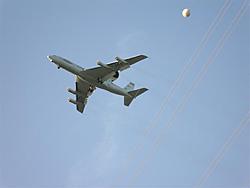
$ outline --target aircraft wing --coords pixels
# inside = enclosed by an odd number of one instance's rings
[[[93,77],[97,78],[102,78],[114,71],[122,71],[128,68],[132,65],[142,60],[147,58],[147,56],[143,55],[140,55],[132,57],[125,59],[121,59],[111,63],[104,65],[106,66],[97,67],[89,69],[84,70],[85,72]]]
[[[87,83],[83,81],[77,77],[76,78],[76,107],[78,111],[82,113],[84,110],[86,103],[87,105],[87,100],[90,95],[91,95],[93,91],[93,89],[91,93],[90,90],[92,89],[91,85],[90,85]]]

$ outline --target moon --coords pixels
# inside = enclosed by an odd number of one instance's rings
[[[190,15],[190,9],[184,8],[186,9],[183,9],[182,13],[183,17],[189,17]]]

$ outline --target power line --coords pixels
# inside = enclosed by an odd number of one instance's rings
[[[209,27],[207,31],[204,35],[200,43],[196,49],[195,49],[194,53],[188,61],[189,63],[186,64],[181,72],[178,76],[171,88],[170,91],[163,101],[159,111],[156,115],[152,122],[150,124],[145,131],[147,133],[149,133],[151,129],[152,129],[156,126],[160,116],[166,107],[170,99],[174,93],[177,87],[181,84],[183,80],[185,75],[194,64],[196,63],[201,51],[206,45],[208,41],[208,40],[216,27],[218,25],[228,9],[231,3],[231,0],[226,0],[221,9],[219,10],[218,14],[215,19]]]
[[[155,115],[152,120],[149,124],[149,126],[144,129],[144,134],[145,136],[149,135],[153,128],[156,127],[161,115],[166,107],[170,98],[174,93],[177,87],[183,80],[184,76],[188,71],[196,62],[197,58],[199,55],[201,51],[206,45],[211,35],[215,29],[217,25],[218,25],[228,9],[231,3],[231,0],[226,0],[221,8],[213,21],[210,25],[207,31],[202,38],[201,42],[195,50],[193,54],[186,65],[184,67],[180,74],[178,76],[171,88],[170,91],[161,104],[160,109]],[[143,146],[143,143],[138,143],[133,149],[126,162],[127,162],[125,166],[128,167],[128,164],[132,161],[134,157],[140,150],[145,144]],[[121,176],[120,179],[122,178]]]
[[[242,5],[240,9],[234,18],[229,26],[226,30],[214,49],[209,57],[208,61],[207,62],[202,68],[197,77],[194,81],[193,84],[186,95],[182,98],[181,102],[177,107],[171,117],[170,121],[168,121],[165,127],[165,130],[160,132],[162,133],[159,136],[155,138],[155,142],[153,142],[153,151],[151,152],[151,156],[150,158],[150,154],[148,158],[145,157],[140,164],[134,177],[131,178],[131,182],[133,183],[139,175],[147,162],[149,161],[152,156],[156,151],[160,145],[162,141],[163,138],[165,137],[166,131],[173,123],[175,119],[177,114],[182,110],[184,106],[188,101],[194,89],[196,88],[203,77],[205,75],[209,65],[211,64],[218,55],[225,43],[226,39],[230,36],[232,32],[233,26],[237,24],[241,17],[245,12],[247,9],[246,5],[247,1],[247,0],[242,4]]]
[[[218,165],[223,158],[226,152],[232,144],[235,139],[239,136],[242,131],[248,124],[250,119],[249,112],[248,112],[246,116],[247,117],[242,118],[242,119],[238,127],[236,127],[232,133],[227,139],[218,152],[214,159],[210,162],[208,167],[203,174],[199,179],[197,183],[194,187],[194,188],[198,188],[202,187],[207,180],[211,175]]]

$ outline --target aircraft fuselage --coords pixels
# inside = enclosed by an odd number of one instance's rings
[[[113,83],[112,79],[108,79],[104,81],[102,81],[97,78],[95,78],[85,72],[84,73],[84,68],[83,68],[78,65],[73,63],[68,60],[61,57],[54,55],[48,56],[48,58],[51,62],[52,62],[57,65],[58,68],[62,68],[81,78],[83,81],[87,82],[91,85],[108,91],[118,95],[125,96],[130,96],[128,92],[124,89]]]

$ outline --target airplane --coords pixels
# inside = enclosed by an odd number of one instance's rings
[[[131,82],[123,88],[113,83],[119,76],[119,72],[123,71],[127,69],[132,65],[148,57],[144,55],[140,55],[124,59],[116,57],[116,61],[111,63],[105,64],[100,61],[97,61],[98,67],[91,68],[89,69],[85,69],[78,65],[73,63],[66,59],[56,55],[49,55],[47,57],[49,61],[57,65],[58,69],[62,68],[71,73],[76,75],[76,80],[75,85],[76,89],[74,90],[70,88],[67,89],[68,91],[76,96],[76,100],[70,99],[67,100],[77,106],[76,107],[77,111],[83,113],[85,107],[87,103],[88,97],[93,93],[96,88],[100,88],[108,91],[115,94],[119,95],[124,96],[124,105],[128,107],[135,98],[143,93],[149,89],[145,88],[142,88],[134,90],[135,84]]]

